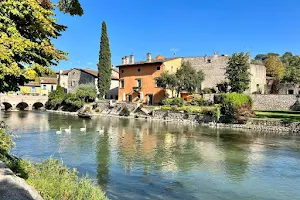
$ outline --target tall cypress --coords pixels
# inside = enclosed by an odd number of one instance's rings
[[[105,22],[102,22],[102,30],[100,46],[99,58],[98,67],[98,83],[99,97],[101,98],[105,95],[106,95],[110,88],[111,80],[111,75],[112,71],[111,66],[111,55],[109,41],[107,33],[107,29],[106,24]]]

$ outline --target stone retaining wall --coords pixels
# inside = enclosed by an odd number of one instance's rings
[[[254,94],[250,95],[253,100],[254,104],[253,106],[254,110],[291,110],[294,106],[295,108],[295,102],[296,104],[298,97],[297,99],[296,95],[274,95],[270,94],[266,95],[257,95]]]

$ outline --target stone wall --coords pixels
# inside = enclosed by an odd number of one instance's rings
[[[216,85],[225,81],[226,79],[225,74],[228,63],[230,57],[226,56],[227,55],[223,56],[213,55],[215,56],[195,57],[186,57],[181,60],[184,62],[190,62],[193,68],[197,70],[201,70],[203,71],[205,75],[205,79],[202,84],[202,88],[216,88]],[[266,78],[266,68],[262,65],[255,65],[251,64],[250,66],[251,80],[250,87],[248,91],[245,92],[252,94],[250,93],[256,92],[260,90],[263,94],[265,92]]]
[[[254,107],[253,105],[254,110],[291,110],[291,109],[295,104],[297,100],[297,99],[296,95],[256,95],[252,94],[254,95],[250,95],[254,102]]]
[[[72,93],[76,91],[76,90],[80,84],[95,84],[95,80],[94,76],[91,75],[87,73],[77,69],[73,69],[67,74],[69,75],[68,80],[68,92]]]

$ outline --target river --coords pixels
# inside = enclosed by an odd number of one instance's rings
[[[2,118],[9,126],[11,132],[21,137],[15,139],[16,146],[11,152],[17,156],[38,162],[53,156],[61,160],[69,167],[76,167],[81,174],[89,174],[92,180],[98,183],[110,199],[185,199],[231,199],[300,199],[300,136],[288,134],[260,133],[247,131],[219,130],[177,123],[167,123],[159,121],[148,122],[141,120],[124,119],[105,117],[95,117],[91,120],[77,118],[77,117],[44,112],[10,112],[2,113]],[[71,124],[71,133],[55,134],[61,128],[65,129]],[[87,133],[81,133],[79,129],[87,125]],[[103,134],[96,131],[103,128]]]

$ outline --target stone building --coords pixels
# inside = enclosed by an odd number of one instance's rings
[[[278,92],[276,92],[272,91],[272,86],[275,78],[267,76],[267,84],[266,93],[269,94],[273,94],[271,93],[282,95],[288,95],[286,94],[293,95],[300,95],[300,84],[284,82],[278,84],[276,88],[277,88]]]
[[[94,84],[97,91],[98,75],[98,71],[87,68],[86,69],[74,68],[75,69],[65,70],[66,71],[61,70],[57,73],[59,85],[64,88],[66,93],[74,93],[77,89],[79,85],[84,84]],[[119,78],[119,74],[118,70],[112,68],[111,84],[110,89],[106,97],[108,99],[118,99],[118,90]]]
[[[213,56],[193,57],[185,57],[181,60],[184,62],[189,61],[193,67],[197,70],[202,70],[205,75],[205,79],[202,84],[202,88],[216,88],[216,85],[225,81],[226,79],[225,75],[226,69],[227,64],[229,60],[229,56],[225,55],[218,56],[216,51]],[[266,70],[265,66],[261,65],[255,65],[251,64],[250,66],[251,80],[250,84],[249,89],[246,93],[255,93],[259,92],[264,93],[266,84]]]

